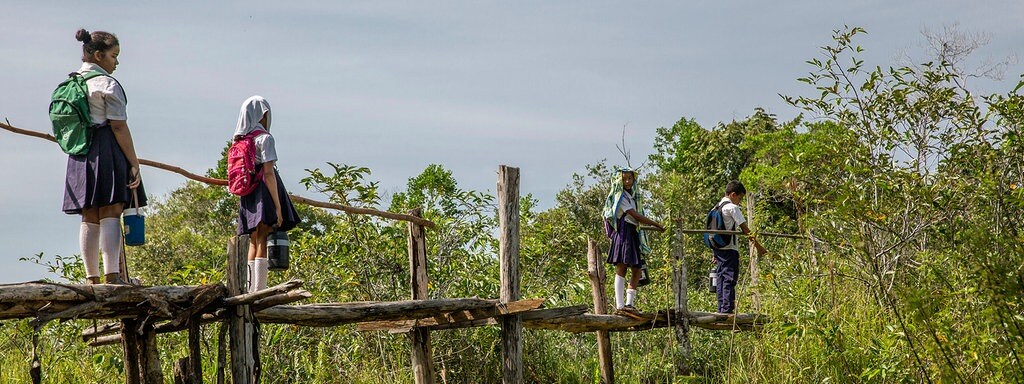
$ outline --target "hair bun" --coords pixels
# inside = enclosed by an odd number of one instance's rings
[[[84,44],[88,44],[90,43],[92,39],[91,35],[88,31],[83,28],[78,30],[75,35],[76,39]]]

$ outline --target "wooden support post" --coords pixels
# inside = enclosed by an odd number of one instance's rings
[[[124,319],[122,322],[122,345],[124,353],[124,363],[127,384],[141,384],[140,367],[138,353],[138,339],[136,331],[137,327],[137,323],[135,319]]]
[[[519,169],[503,165],[499,167],[497,188],[499,224],[500,230],[499,237],[500,289],[499,301],[506,304],[520,299],[519,252],[520,241],[519,234],[520,213],[519,208]],[[501,317],[501,337],[503,368],[503,384],[523,383],[522,360],[522,335],[523,327],[520,315],[509,315]]]
[[[188,340],[189,350],[188,363],[187,367],[188,383],[193,384],[203,384],[201,356],[201,316],[193,316],[189,321]]]
[[[217,361],[216,380],[216,384],[226,384],[226,381],[224,369],[227,364],[227,349],[226,340],[229,326],[226,322],[221,323],[218,332],[217,347]]]
[[[411,300],[424,300],[428,298],[428,281],[426,267],[426,256],[425,231],[423,226],[414,222],[408,222],[408,229],[409,233],[408,240],[408,248],[410,268],[410,285],[412,293]],[[434,372],[429,329],[414,328],[408,333],[412,349],[411,357],[415,383],[420,384],[434,384]],[[418,208],[408,213],[413,216],[422,217],[422,210]]]
[[[592,289],[594,309],[594,314],[603,315],[607,313],[607,304],[604,285],[605,277],[605,269],[599,255],[597,243],[593,240],[588,238],[588,274]],[[614,383],[614,375],[610,336],[608,331],[604,330],[598,330],[596,334],[598,346],[598,362],[600,370],[601,379],[601,383],[606,384],[610,384]]]
[[[164,382],[157,344],[157,339],[155,331],[152,324],[147,323],[142,325],[142,333],[138,338],[139,361],[141,373],[143,378],[142,383],[149,384],[163,384]]]
[[[748,242],[749,254],[749,259],[750,289],[752,293],[752,301],[753,313],[760,313],[759,277],[758,255],[756,250],[752,241]],[[751,192],[746,195],[747,226],[751,231],[755,231],[754,211],[755,199]]]
[[[173,366],[173,379],[174,384],[192,384],[189,380],[189,368],[188,370],[189,359],[188,357],[184,357],[175,361],[175,363]]]
[[[254,337],[253,317],[248,305],[240,305],[229,307],[227,313],[230,338],[230,345],[232,384],[251,384],[257,382],[255,355],[254,353],[257,346]],[[245,235],[233,238],[228,245],[227,276],[227,286],[229,297],[244,293],[248,285],[248,268],[247,259],[249,243],[249,237]]]
[[[692,352],[689,333],[688,288],[688,273],[684,248],[684,235],[677,227],[673,250],[673,277],[674,307],[675,313],[680,315],[675,319],[675,333],[679,349],[679,354],[676,363],[677,374],[684,375],[691,375],[691,369],[690,365]]]

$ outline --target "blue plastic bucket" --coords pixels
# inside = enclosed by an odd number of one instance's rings
[[[123,211],[124,232],[125,244],[129,246],[137,246],[145,244],[145,218],[139,210],[135,208],[130,208]]]

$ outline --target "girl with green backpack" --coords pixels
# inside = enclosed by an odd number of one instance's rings
[[[139,171],[139,163],[127,122],[125,93],[118,82],[110,76],[116,69],[120,52],[119,41],[115,35],[104,31],[89,32],[82,28],[76,32],[76,39],[82,43],[82,67],[70,77],[90,75],[85,82],[87,86],[88,115],[92,124],[87,132],[91,139],[82,154],[72,154],[68,156],[63,207],[64,213],[81,215],[80,238],[81,251],[88,281],[93,284],[99,284],[99,255],[103,253],[105,281],[109,284],[126,284],[120,273],[120,260],[123,238],[120,218],[125,207],[139,208],[146,205],[146,196]]]

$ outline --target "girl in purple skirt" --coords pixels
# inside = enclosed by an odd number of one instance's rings
[[[120,51],[119,41],[115,35],[104,31],[89,32],[81,28],[76,34],[76,39],[82,42],[83,63],[78,72],[84,74],[94,71],[103,74],[87,80],[89,112],[93,127],[93,139],[86,155],[69,155],[67,165],[63,209],[65,213],[81,215],[80,238],[81,253],[88,283],[99,284],[99,255],[103,254],[105,279],[107,284],[125,284],[120,272],[120,259],[123,235],[120,218],[125,207],[140,207],[146,205],[146,197],[139,171],[139,161],[136,154],[131,133],[127,124],[125,93],[118,81],[109,75],[117,68]]]
[[[616,274],[614,279],[616,313],[635,316],[639,313],[634,306],[644,255],[651,253],[646,241],[646,234],[638,230],[639,224],[646,224],[660,231],[664,230],[661,225],[645,216],[640,202],[641,196],[634,169],[616,169],[613,185],[606,200],[603,212],[607,229],[611,238],[611,245],[607,262],[614,265]],[[628,289],[626,289],[625,276],[627,268],[632,272]]]
[[[275,168],[277,157],[274,138],[269,132],[271,121],[271,109],[268,101],[260,96],[252,96],[242,104],[234,135],[236,141],[257,130],[264,131],[253,139],[256,150],[256,171],[263,171],[263,178],[258,187],[247,195],[241,197],[240,202],[237,235],[250,234],[250,240],[248,253],[250,292],[266,288],[269,266],[267,256],[267,236],[274,231],[289,231],[301,221]]]

